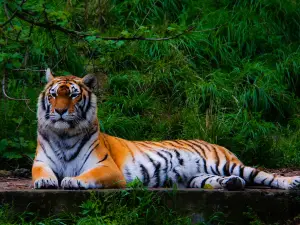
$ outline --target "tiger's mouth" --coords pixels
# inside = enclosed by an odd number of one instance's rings
[[[56,113],[52,113],[54,114],[50,114],[49,117],[49,118],[52,123],[59,122],[65,122],[76,121],[76,117],[78,120],[78,116],[77,116],[74,114],[66,114],[60,115]]]

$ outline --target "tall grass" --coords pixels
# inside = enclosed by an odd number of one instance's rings
[[[8,91],[11,95],[21,97],[28,96],[31,100],[30,107],[34,108],[38,94],[44,83],[42,73],[11,70],[18,61],[22,67],[35,68],[54,67],[54,72],[58,74],[70,73],[81,76],[89,72],[102,72],[108,75],[100,78],[100,84],[98,113],[102,130],[107,133],[132,140],[155,140],[185,138],[184,139],[198,138],[222,145],[234,152],[246,163],[255,166],[279,167],[284,166],[300,166],[300,153],[297,152],[299,131],[299,110],[300,82],[298,76],[300,69],[299,39],[300,3],[296,1],[265,0],[251,1],[242,0],[228,1],[157,1],[153,0],[141,1],[67,1],[55,0],[47,6],[51,19],[65,27],[88,32],[98,31],[104,36],[135,36],[158,37],[174,35],[190,26],[195,26],[195,31],[176,39],[158,42],[136,41],[106,41],[92,37],[83,39],[77,39],[54,30],[55,42],[47,29],[35,27],[30,31],[29,24],[17,19],[13,20],[13,25],[21,27],[22,33],[16,42],[17,30],[5,33],[11,38],[2,51],[7,54],[18,53],[21,59],[10,59],[2,62],[1,67],[6,67],[9,72]],[[25,104],[0,98],[0,116],[5,119],[1,120],[0,143],[0,153],[2,157],[15,158],[24,155],[33,156],[36,128],[35,115],[29,111]],[[38,11],[36,1],[31,0],[23,6],[33,11]],[[216,29],[201,32],[212,27]],[[7,41],[2,34],[1,40]],[[3,11],[0,16],[6,17]]]

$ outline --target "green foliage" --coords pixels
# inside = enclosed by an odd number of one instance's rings
[[[64,214],[43,219],[37,214],[26,212],[20,215],[14,214],[12,209],[7,206],[2,206],[0,209],[0,221],[6,221],[6,225],[17,224],[58,224],[62,225],[67,224],[75,224],[80,225],[97,224],[101,225],[108,224],[131,224],[179,224],[191,224],[191,219],[187,216],[181,216],[167,207],[161,200],[158,193],[150,192],[143,188],[130,188],[132,189],[111,193],[104,193],[101,195],[91,194],[91,198],[87,201],[83,202],[80,207],[80,212],[75,214]]]
[[[8,74],[6,84],[7,93],[14,98],[29,98],[31,102],[7,100],[4,96],[0,98],[0,154],[2,158],[13,159],[26,156],[33,157],[36,134],[36,120],[34,111],[38,94],[45,83],[43,72],[31,71],[51,67],[56,74],[72,74],[81,76],[89,72],[95,72],[98,77],[101,88],[98,92],[99,102],[98,113],[102,131],[114,135],[132,140],[192,139],[197,138],[222,145],[234,152],[247,164],[267,167],[300,166],[299,139],[299,111],[300,81],[298,77],[300,70],[300,54],[299,50],[300,38],[300,3],[296,1],[265,0],[251,1],[242,0],[228,1],[176,1],[145,0],[106,1],[43,1],[29,0],[19,9],[20,1],[2,1],[1,6],[7,3],[9,16],[15,10],[33,21],[55,24],[61,28],[92,35],[81,37],[57,30],[34,26],[17,16],[0,31],[0,67],[1,71],[5,68]],[[178,34],[194,25],[195,30],[173,39],[162,41],[147,41],[105,40],[100,37],[149,37],[153,38],[173,36]],[[8,20],[5,11],[0,9],[1,22]],[[14,69],[26,68],[32,70],[18,71]],[[100,71],[108,76],[97,75]]]

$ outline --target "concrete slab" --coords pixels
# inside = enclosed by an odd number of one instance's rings
[[[185,215],[191,215],[197,221],[207,218],[216,212],[222,212],[226,214],[234,224],[246,224],[247,220],[244,213],[249,211],[249,207],[264,221],[272,222],[285,221],[293,218],[300,214],[300,191],[290,191],[270,189],[247,189],[243,191],[206,190],[192,189],[180,189],[176,190],[170,189],[149,189],[148,191],[154,192],[171,208]],[[106,194],[119,192],[125,190],[115,189],[106,189],[102,190],[84,191],[78,190],[0,190],[0,204],[8,203],[12,204],[16,212],[25,210],[29,211],[38,212],[42,215],[50,215],[65,211],[72,212],[78,211],[81,203],[85,200],[89,199],[92,193],[97,197],[101,198]],[[128,189],[124,191],[132,192],[134,190]]]

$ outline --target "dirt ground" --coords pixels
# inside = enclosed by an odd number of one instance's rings
[[[3,190],[17,190],[32,189],[32,183],[30,178],[23,178],[11,176],[2,176],[4,177],[0,177],[0,191]],[[300,170],[298,167],[297,169],[293,168],[283,168],[279,169],[265,169],[263,170],[271,173],[275,173],[279,174],[283,176],[300,176]]]

